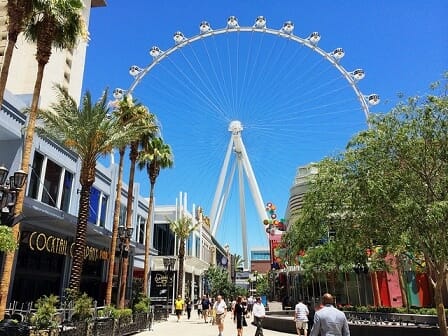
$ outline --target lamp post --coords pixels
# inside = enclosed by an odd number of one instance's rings
[[[126,288],[121,288],[123,284],[122,282],[123,264],[123,258],[127,257],[129,253],[127,241],[132,237],[133,229],[132,227],[126,228],[123,226],[118,226],[119,252],[119,265],[118,276],[117,299],[117,306],[119,305],[120,301],[121,294]]]
[[[23,216],[22,214],[14,215],[14,210],[17,200],[17,194],[21,189],[24,185],[26,181],[27,175],[22,169],[17,171],[7,179],[9,171],[4,165],[0,165],[0,198],[1,220],[1,225],[5,225],[11,227],[19,223]]]
[[[169,313],[169,301],[170,283],[172,275],[172,271],[173,271],[176,260],[176,258],[174,257],[164,257],[163,259],[163,263],[167,277],[167,285],[166,304],[166,318],[168,321]]]

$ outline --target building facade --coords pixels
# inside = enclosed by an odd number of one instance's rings
[[[56,99],[54,87],[56,82],[66,88],[71,96],[78,102],[80,101],[85,62],[85,58],[88,42],[80,40],[75,48],[68,50],[53,50],[49,61],[45,68],[41,92],[42,92],[39,102],[40,107],[45,108],[52,102]],[[37,63],[35,57],[36,49],[35,45],[25,40],[23,34],[20,34],[17,41],[11,62],[6,89],[19,98],[28,104],[31,100],[37,72]],[[8,40],[7,33],[7,0],[0,0],[0,68],[2,67],[4,54]],[[87,27],[89,26],[90,12],[92,8],[102,7],[106,6],[106,0],[83,0],[84,6],[82,14]]]

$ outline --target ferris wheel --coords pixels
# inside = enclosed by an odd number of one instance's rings
[[[164,188],[174,187],[173,193],[183,186],[191,194],[197,192],[193,199],[206,203],[202,208],[209,209],[212,235],[218,234],[223,227],[232,227],[236,221],[241,223],[242,254],[247,269],[248,256],[248,232],[264,232],[262,223],[266,216],[265,201],[279,202],[278,197],[287,198],[297,167],[305,162],[318,160],[338,149],[342,149],[353,134],[366,127],[371,106],[379,104],[378,94],[363,95],[358,84],[366,76],[363,69],[346,70],[341,63],[346,51],[339,47],[328,52],[318,46],[322,36],[317,32],[312,32],[304,38],[295,35],[293,21],[287,21],[278,29],[268,28],[265,16],[257,17],[254,24],[249,26],[240,25],[236,16],[231,16],[224,27],[215,29],[206,21],[201,22],[197,34],[188,37],[179,31],[173,34],[174,44],[165,49],[154,45],[149,52],[152,59],[146,67],[131,65],[129,72],[134,78],[128,90],[114,89],[114,98],[119,99],[129,93],[144,101],[161,122],[164,138],[172,147],[175,155],[176,169]],[[254,217],[247,216],[249,198],[245,191],[248,185],[252,199]],[[239,210],[226,210],[233,201]],[[231,228],[230,235],[235,235],[235,229]],[[253,240],[260,240],[260,235]]]

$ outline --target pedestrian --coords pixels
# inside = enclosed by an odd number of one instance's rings
[[[295,321],[297,333],[299,335],[301,335],[301,330],[303,330],[304,334],[302,335],[307,336],[308,330],[308,320],[309,310],[307,306],[307,304],[306,306],[300,298],[299,300],[295,307],[294,321]]]
[[[198,318],[201,318],[202,316],[202,300],[200,297],[197,302],[197,310]]]
[[[254,303],[254,299],[252,295],[248,297],[247,302],[247,312],[249,316],[252,312],[253,305]]]
[[[210,309],[210,302],[209,298],[205,295],[203,295],[201,302],[202,311],[202,315],[205,322],[206,323],[208,323],[208,319],[207,321],[209,311]]]
[[[243,334],[243,328],[246,324],[247,327],[247,321],[246,323],[245,316],[246,312],[242,303],[242,297],[238,295],[236,302],[233,312],[234,317],[233,317],[236,324],[237,332],[237,336],[242,336]]]
[[[216,325],[217,323],[219,333],[218,336],[222,336],[222,335],[224,328],[224,322],[226,314],[227,308],[227,306],[221,295],[218,295],[214,304],[213,308],[216,314]]]
[[[256,328],[255,336],[263,336],[263,332],[262,323],[265,316],[265,308],[262,302],[261,301],[261,297],[257,297],[253,307],[253,312],[254,320],[257,330]]]
[[[319,336],[317,335],[326,336],[332,335],[337,336],[350,336],[350,330],[349,332],[348,322],[344,313],[337,309],[333,306],[334,300],[332,295],[328,293],[323,295],[322,300],[323,307],[315,312],[313,326],[310,333],[310,336]]]
[[[191,316],[191,312],[193,304],[194,303],[190,300],[192,299],[187,298],[186,300],[185,307],[186,305],[187,319],[189,320]]]
[[[179,322],[181,316],[184,309],[185,303],[181,296],[182,295],[178,295],[177,299],[175,301],[175,311],[177,318],[177,322]]]

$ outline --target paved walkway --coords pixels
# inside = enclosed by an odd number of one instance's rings
[[[193,311],[192,316],[190,320],[187,319],[186,314],[182,315],[180,322],[177,322],[177,318],[172,314],[167,321],[162,321],[153,323],[151,330],[142,332],[136,335],[139,336],[168,336],[172,335],[191,336],[218,336],[218,330],[217,326],[210,323],[205,323],[203,319],[197,317],[197,311]],[[237,336],[236,325],[231,317],[231,313],[228,312],[225,320],[223,336]],[[248,319],[248,326],[243,328],[243,336],[255,336],[256,327],[251,324],[252,318]],[[264,329],[263,336],[281,336],[290,335],[290,334]]]

